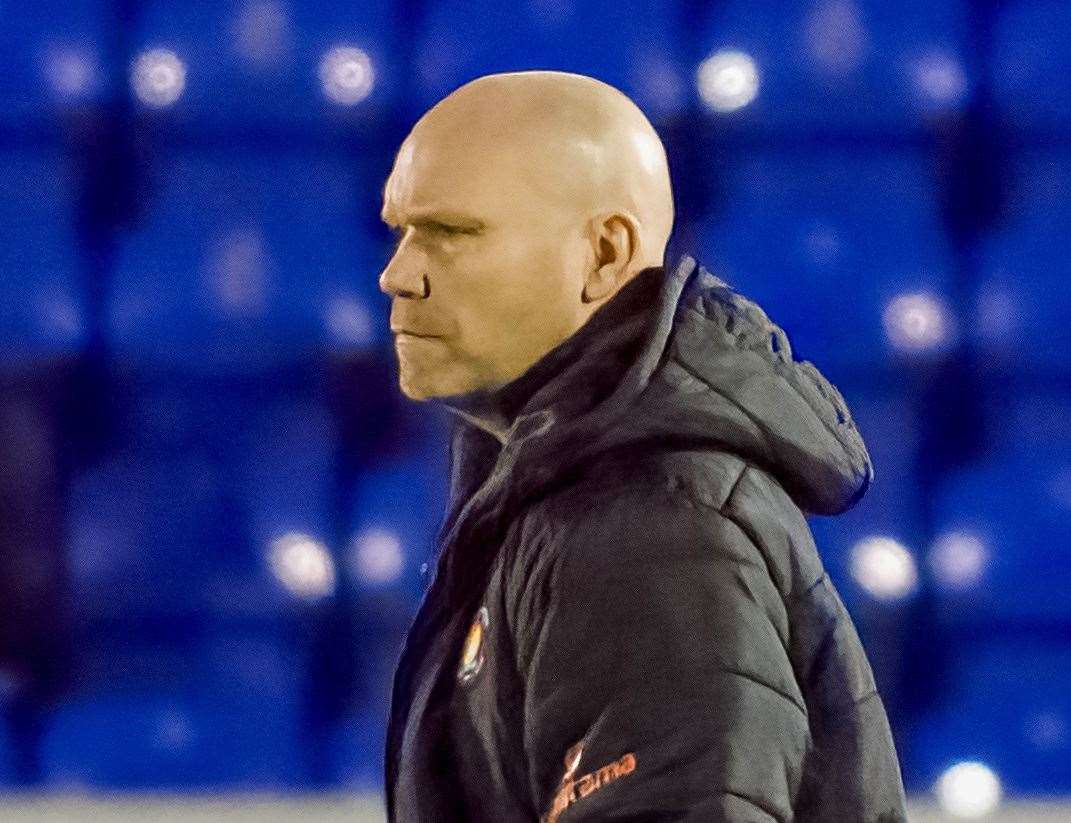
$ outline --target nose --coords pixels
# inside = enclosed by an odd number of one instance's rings
[[[402,260],[402,254],[395,254],[379,277],[378,284],[381,291],[393,297],[403,297],[419,299],[427,298],[430,294],[430,285],[424,271],[424,267],[420,265],[411,257]]]

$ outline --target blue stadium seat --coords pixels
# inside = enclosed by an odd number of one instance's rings
[[[415,96],[409,101],[414,113],[419,113],[457,87],[478,76],[495,72],[544,69],[578,72],[604,80],[627,94],[655,121],[681,109],[687,101],[689,78],[681,73],[680,38],[673,34],[680,28],[671,4],[653,4],[636,1],[568,3],[529,0],[519,3],[467,3],[460,0],[446,0],[428,5],[427,15],[417,31]],[[608,42],[595,46],[592,37],[595,32],[613,33]]]
[[[941,596],[942,618],[954,624],[991,626],[1042,625],[1065,625],[1071,614],[1066,582],[1071,576],[1071,554],[1067,550],[1071,534],[1071,455],[1050,452],[1046,443],[1034,440],[1034,449],[999,455],[953,474],[940,489],[934,504],[937,540],[928,551],[927,566],[934,570],[943,567],[970,572],[963,585],[934,583]],[[944,535],[962,536],[949,550]]]
[[[128,450],[75,480],[69,512],[70,552],[75,599],[92,613],[125,607],[165,614],[199,611],[224,618],[229,615],[283,615],[296,602],[274,575],[270,556],[273,540],[295,532],[328,542],[332,532],[334,451],[333,430],[326,410],[312,399],[295,396],[293,390],[280,386],[275,397],[250,399],[237,390],[210,392],[192,383],[143,391],[131,406]],[[271,382],[262,391],[272,393]]]
[[[305,775],[300,730],[300,671],[292,653],[275,641],[214,637],[186,656],[182,673],[168,684],[155,684],[142,673],[142,683],[130,679],[118,666],[107,672],[104,689],[71,698],[52,714],[43,740],[41,756],[46,781],[54,789],[87,788],[126,790],[196,789],[201,790],[280,789],[299,784]]]
[[[999,395],[990,395],[986,408],[992,451],[1004,454],[1035,454],[1039,444],[1043,444],[1048,458],[1060,457],[1065,458],[1071,457],[1071,395],[1051,386],[1047,391],[1045,385],[1028,389],[1009,382],[1007,392]]]
[[[820,368],[873,366],[887,359],[894,351],[885,321],[897,298],[918,293],[925,295],[926,305],[944,306],[938,313],[949,343],[954,339],[953,307],[948,303],[949,263],[924,155],[892,152],[864,157],[757,153],[725,161],[718,210],[704,218],[699,245],[703,265],[764,307],[771,319],[785,329],[799,359],[813,360]]]
[[[0,32],[0,53],[4,53],[4,70],[0,75],[0,123],[18,124],[36,120],[68,105],[106,97],[110,90],[104,50],[109,29],[111,5],[103,0],[74,0],[61,3],[27,3],[5,4]]]
[[[240,152],[232,156],[179,155],[165,165],[145,222],[122,244],[116,267],[109,326],[119,357],[143,364],[197,371],[266,369],[308,356],[319,347],[342,338],[347,345],[360,347],[388,337],[388,323],[377,281],[385,256],[384,247],[360,234],[362,169],[343,160],[321,157]],[[347,300],[352,312],[340,319],[335,316],[338,299]]]
[[[336,458],[334,432],[328,410],[312,398],[278,397],[252,406],[242,423],[242,430],[232,432],[241,450],[233,456],[232,466],[235,470],[236,493],[249,520],[249,535],[255,546],[265,546],[276,536],[289,532],[299,532],[326,538],[332,521],[333,479]]]
[[[72,487],[67,526],[73,605],[83,616],[106,616],[126,613],[170,615],[215,614],[270,615],[279,612],[287,600],[267,569],[261,553],[255,553],[244,530],[241,509],[224,492],[218,467],[201,455],[157,457],[128,450],[75,479]]]
[[[16,775],[16,759],[10,732],[5,719],[0,715],[0,791],[14,782]]]
[[[293,124],[308,122],[334,107],[324,95],[320,78],[320,64],[326,52],[338,46],[361,49],[371,62],[372,87],[353,109],[359,113],[376,106],[389,105],[399,86],[399,35],[395,28],[396,10],[387,0],[322,4],[296,4],[265,0],[232,1],[215,4],[186,4],[160,1],[145,4],[135,20],[134,44],[138,52],[158,47],[172,50],[186,66],[186,87],[175,107],[199,125],[239,126],[252,123]]]
[[[1001,4],[995,9],[996,17],[993,35],[993,55],[990,61],[992,85],[998,104],[1012,123],[1021,128],[1049,128],[1068,125],[1071,121],[1071,54],[1067,47],[1067,33],[1071,28],[1071,8],[1060,0],[1019,0],[1015,3]]]
[[[1071,197],[1065,182],[1071,174],[1071,155],[1046,151],[1031,151],[1013,158],[1009,166],[1011,185],[1006,222],[982,245],[980,279],[973,325],[975,337],[983,353],[982,364],[999,372],[1030,373],[1038,375],[1071,373],[1071,364],[1065,353],[1071,344],[1071,326],[1066,322],[1071,310]]]
[[[388,713],[387,703],[378,703],[367,705],[338,725],[334,731],[330,742],[331,750],[332,777],[335,784],[349,792],[374,793],[382,790],[383,781],[386,728]]]
[[[350,505],[353,538],[347,550],[347,561],[357,583],[372,591],[384,589],[405,592],[414,597],[419,596],[430,579],[434,564],[435,534],[445,510],[449,478],[445,435],[441,443],[426,434],[427,442],[417,449],[374,466],[361,478]],[[420,571],[425,562],[429,565],[426,574]]]
[[[744,51],[756,62],[759,78],[758,95],[748,106],[730,113],[737,119],[772,129],[871,128],[905,131],[917,125],[920,116],[934,109],[959,107],[966,100],[971,82],[961,56],[967,39],[965,4],[957,1],[936,3],[914,0],[891,7],[877,0],[794,0],[790,3],[730,1],[707,5],[708,13],[697,36],[707,55],[728,49]]]
[[[919,492],[915,478],[915,461],[918,445],[917,441],[920,422],[910,403],[903,397],[856,394],[841,385],[846,401],[867,446],[874,468],[874,480],[861,501],[851,510],[835,517],[811,516],[808,521],[825,566],[848,606],[869,600],[869,596],[851,576],[850,566],[853,547],[861,540],[877,536],[891,537],[913,550],[919,534]]]
[[[1066,687],[1066,673],[1071,670],[1071,644],[1019,639],[1006,641],[977,640],[953,650],[949,670],[941,673],[941,684],[946,687],[939,707],[918,717],[903,747],[904,771],[916,779],[921,788],[930,788],[946,769],[963,761],[980,761],[997,773],[1007,793],[1021,795],[1055,795],[1071,792],[1071,696]]]
[[[64,156],[58,151],[43,150],[34,152],[0,151],[0,177],[4,182],[5,196],[0,203],[0,360],[11,361],[72,352],[81,346],[85,335],[85,319],[79,286],[73,220],[74,209]]]

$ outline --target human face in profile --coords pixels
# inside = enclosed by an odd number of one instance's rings
[[[405,395],[416,400],[498,387],[516,378],[544,354],[574,332],[584,320],[582,264],[585,241],[580,225],[570,225],[568,210],[559,210],[532,179],[533,170],[516,148],[476,138],[462,138],[442,123],[415,130],[402,145],[384,189],[383,219],[394,230],[398,243],[379,279],[380,289],[392,297],[390,323],[399,365],[399,386]]]

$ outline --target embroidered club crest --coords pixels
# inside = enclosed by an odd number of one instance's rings
[[[488,625],[488,610],[484,605],[478,611],[471,625],[465,640],[457,673],[457,680],[462,683],[468,683],[476,676],[483,667],[484,659],[484,640]]]

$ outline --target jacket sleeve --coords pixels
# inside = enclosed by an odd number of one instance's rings
[[[757,547],[733,522],[714,509],[694,508],[684,502],[651,506],[635,500],[570,520],[568,533],[552,540],[543,577],[534,575],[517,615],[518,667],[525,682],[524,737],[534,804],[546,823],[669,823],[784,823],[792,819],[792,806],[810,739],[807,711],[787,653],[788,621],[784,605]]]

